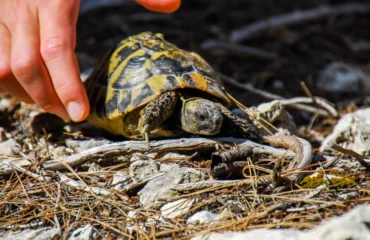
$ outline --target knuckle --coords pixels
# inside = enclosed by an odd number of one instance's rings
[[[78,86],[72,85],[70,82],[66,81],[56,81],[58,82],[53,82],[54,88],[60,100],[64,103],[66,103],[70,101],[72,97],[73,97],[77,96],[78,88]]]
[[[0,59],[0,81],[5,78],[11,75],[12,73],[10,66],[10,64],[6,62],[2,62]]]
[[[38,93],[34,95],[34,99],[37,105],[41,108],[48,112],[56,112],[59,106],[60,107],[57,102],[49,95],[51,94],[47,94],[39,92],[40,93]]]
[[[69,94],[67,95],[71,94],[70,92],[71,88],[70,90],[69,86],[66,81],[57,81],[59,82],[54,82],[54,87],[56,92],[60,95]]]
[[[39,102],[37,103],[39,107],[43,109],[48,112],[55,112],[55,107],[54,105],[47,102],[41,101],[43,102]]]
[[[19,77],[26,75],[30,75],[32,72],[37,62],[37,58],[32,56],[28,56],[30,57],[25,57],[18,59],[13,59],[11,62],[11,69],[13,73]]]
[[[69,45],[68,41],[66,39],[59,37],[52,37],[54,38],[50,38],[41,44],[41,54],[42,58],[46,61],[50,61],[60,56],[68,49]]]

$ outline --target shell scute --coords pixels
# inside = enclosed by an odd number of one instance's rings
[[[154,34],[149,32],[145,32],[128,38],[120,42],[105,58],[99,68],[94,71],[85,84],[89,97],[92,108],[89,119],[92,124],[98,127],[103,128],[114,134],[120,134],[133,139],[137,138],[138,133],[137,129],[137,125],[140,109],[164,92],[174,90],[183,91],[180,89],[190,88],[205,92],[219,99],[220,102],[228,104],[229,100],[223,90],[222,84],[218,76],[206,61],[197,54],[185,51],[170,43],[165,40],[162,34]],[[163,132],[163,136],[169,136],[170,132]],[[161,134],[160,128],[157,133]]]

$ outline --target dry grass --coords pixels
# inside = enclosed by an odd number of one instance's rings
[[[346,172],[342,177],[349,176],[356,182],[356,186],[347,186],[345,181],[340,185],[327,181],[306,180],[305,185],[291,185],[280,191],[266,189],[271,180],[259,181],[264,178],[270,180],[275,159],[261,158],[256,162],[250,161],[244,171],[246,178],[204,188],[198,187],[179,190],[173,197],[160,199],[164,203],[184,198],[195,200],[189,212],[174,219],[161,218],[161,211],[155,208],[145,209],[139,203],[138,188],[128,192],[116,191],[111,184],[114,174],[118,171],[127,172],[129,155],[121,156],[122,162],[113,161],[113,159],[101,159],[95,171],[87,170],[93,163],[87,163],[83,166],[73,167],[68,166],[61,172],[43,170],[43,164],[55,156],[50,153],[59,146],[63,148],[62,156],[70,156],[74,150],[65,146],[66,139],[71,138],[87,139],[77,132],[59,135],[59,140],[47,140],[51,135],[35,135],[31,133],[17,134],[12,136],[20,145],[15,157],[2,157],[3,162],[16,159],[27,159],[33,163],[27,168],[15,168],[10,175],[2,176],[1,180],[0,227],[1,231],[12,231],[30,228],[49,227],[59,228],[66,237],[75,229],[88,223],[92,224],[100,236],[125,236],[135,239],[155,239],[166,238],[187,239],[196,234],[204,234],[216,231],[239,231],[260,228],[285,228],[308,229],[333,216],[340,215],[358,204],[369,201],[369,190],[365,188],[369,183],[369,173],[356,170]],[[158,158],[159,163],[177,163],[184,167],[191,167],[208,174],[210,163],[204,155],[200,158],[188,151],[188,157]],[[223,213],[224,218],[211,224],[190,225],[185,222],[191,215],[204,209],[217,214]],[[324,180],[327,174],[339,174],[341,169],[317,169],[326,162],[316,162],[305,170],[309,176],[317,171]],[[62,175],[67,179],[78,182],[78,187],[61,180]],[[26,110],[28,106],[22,106],[24,118],[31,112]],[[288,174],[282,171],[282,176]],[[134,211],[135,217],[131,217]],[[286,159],[284,166],[288,163]]]

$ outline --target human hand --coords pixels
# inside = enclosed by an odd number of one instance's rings
[[[152,11],[159,12],[170,13],[175,11],[180,7],[181,1],[182,0],[136,0],[139,4]]]
[[[36,103],[46,111],[57,115],[66,120],[81,121],[85,119],[89,112],[89,105],[85,90],[80,78],[78,64],[74,51],[76,43],[76,26],[80,0],[0,0],[0,92],[6,92],[27,103]],[[176,11],[180,4],[180,0],[137,0],[138,3],[153,11],[168,12]]]

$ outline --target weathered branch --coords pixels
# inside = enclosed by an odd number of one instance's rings
[[[252,47],[241,45],[234,44],[226,42],[215,40],[206,40],[201,44],[201,48],[205,50],[211,51],[215,50],[216,51],[222,51],[226,52],[230,54],[241,56],[251,56],[263,59],[272,60],[273,60],[277,58],[277,54],[260,49]]]
[[[232,31],[230,38],[232,42],[239,42],[248,39],[252,38],[257,35],[267,30],[272,29],[280,28],[284,26],[293,25],[299,24],[303,22],[315,20],[322,18],[328,17],[332,15],[339,15],[359,13],[365,13],[370,11],[370,4],[344,4],[333,7],[329,6],[323,6],[313,9],[302,11],[295,11],[290,13],[284,14],[278,16],[274,16],[264,20],[256,22],[246,26]]]
[[[120,156],[127,154],[140,153],[145,153],[179,151],[188,151],[215,150],[218,145],[224,143],[231,143],[247,145],[251,146],[253,150],[253,154],[266,154],[274,157],[278,157],[284,155],[285,158],[291,159],[295,156],[293,152],[282,149],[278,149],[249,141],[245,139],[229,138],[216,138],[212,139],[202,138],[183,138],[179,139],[173,139],[152,141],[148,144],[144,141],[126,141],[101,145],[64,158],[54,160],[44,161],[44,170],[61,170],[66,168],[65,163],[72,167],[78,166],[88,161],[94,161],[103,158],[108,158]],[[10,174],[14,169],[7,164],[2,164],[0,167],[0,176],[3,175]]]
[[[321,116],[338,116],[337,112],[326,100],[321,98],[315,97],[315,100],[318,106],[319,106],[326,110],[324,111],[315,107],[302,104],[300,103],[313,103],[312,99],[308,97],[303,97],[288,99],[286,99],[279,95],[270,93],[260,89],[254,88],[253,86],[241,83],[230,77],[221,74],[222,79],[235,86],[242,89],[270,100],[280,100],[283,105],[295,108],[296,109],[308,112],[317,114]]]
[[[304,177],[304,173],[300,171],[306,167],[311,163],[313,155],[312,148],[311,144],[307,140],[293,136],[283,136],[275,135],[273,136],[268,136],[264,137],[264,140],[273,146],[282,147],[289,149],[295,152],[296,154],[293,160],[289,165],[287,170],[291,170],[295,173],[288,175],[288,179],[294,182],[300,181]]]

